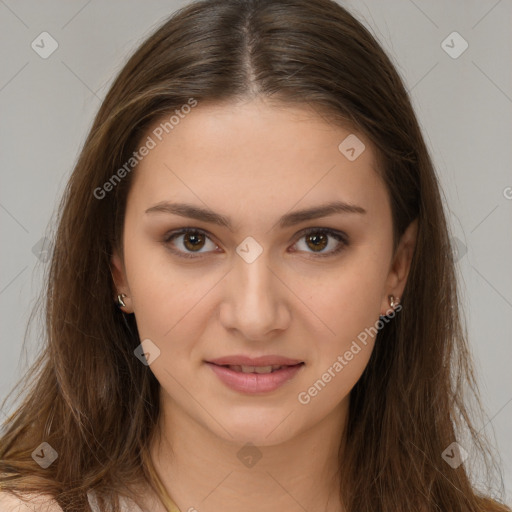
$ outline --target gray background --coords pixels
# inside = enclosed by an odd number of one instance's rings
[[[511,234],[512,192],[512,65],[511,0],[367,0],[343,2],[375,35],[393,59],[408,88],[446,195],[453,235],[458,239],[460,284],[470,340],[476,362],[478,379],[488,417],[476,426],[490,435],[502,460],[509,504],[512,496],[512,347],[510,333],[512,326],[512,238]],[[0,291],[1,330],[0,401],[26,370],[38,348],[38,330],[31,332],[24,351],[22,345],[27,318],[39,292],[46,264],[40,249],[61,194],[95,114],[111,82],[128,57],[149,33],[177,8],[188,3],[173,1],[72,1],[0,0],[0,125],[1,163],[0,220],[2,237]],[[41,58],[30,45],[45,30],[58,42],[58,49],[46,59]],[[451,32],[457,31],[470,45],[458,58],[452,58],[441,45]],[[455,39],[454,50],[462,47]]]

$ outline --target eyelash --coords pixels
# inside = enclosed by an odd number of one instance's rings
[[[320,258],[331,257],[342,251],[345,247],[349,245],[348,237],[345,233],[336,231],[329,228],[309,228],[300,232],[296,243],[301,239],[311,234],[324,234],[333,237],[340,243],[338,247],[327,253],[313,253],[312,251],[313,258]],[[201,234],[207,237],[211,240],[209,233],[199,228],[181,228],[181,229],[173,231],[165,235],[163,242],[173,253],[180,257],[191,259],[201,259],[205,253],[188,253],[176,250],[169,247],[172,240],[184,234]]]

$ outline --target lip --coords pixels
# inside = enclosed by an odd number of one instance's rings
[[[233,355],[210,360],[206,361],[206,362],[221,366],[226,365],[260,366],[283,365],[292,366],[304,362],[299,360],[289,358],[277,355],[269,355],[252,358],[244,355]]]
[[[285,367],[267,374],[248,373],[238,372],[231,369],[225,366],[221,366],[212,362],[206,362],[219,379],[228,387],[237,392],[248,394],[257,394],[268,393],[276,390],[289,381],[293,379],[304,366],[303,362],[291,365]],[[253,364],[247,366],[268,366],[265,364]],[[278,362],[273,364],[287,364]]]

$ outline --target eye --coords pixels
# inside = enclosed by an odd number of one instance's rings
[[[171,232],[164,238],[164,243],[170,245],[175,245],[171,242],[179,238],[183,239],[177,243],[182,243],[187,251],[192,251],[188,253],[171,247],[171,251],[179,256],[187,258],[195,258],[194,253],[208,252],[208,250],[202,252],[201,250],[205,245],[205,240],[210,240],[213,250],[217,247],[211,240],[207,234],[202,230],[195,228],[183,228],[178,231]]]
[[[181,257],[190,258],[200,258],[197,254],[207,253],[218,248],[205,231],[197,228],[181,228],[166,235],[163,242],[168,246],[173,253]],[[310,228],[299,232],[300,240],[293,245],[298,245],[301,240],[305,238],[305,245],[306,249],[300,251],[309,252],[316,257],[327,257],[332,256],[338,253],[348,245],[348,237],[345,233],[336,231],[328,228]],[[185,250],[174,248],[181,243]],[[335,246],[327,251],[323,250],[329,246]],[[329,238],[336,240],[335,244],[330,242]],[[207,241],[211,241],[209,249]]]
[[[313,257],[330,257],[342,251],[348,244],[348,236],[344,233],[326,228],[310,228],[299,233],[301,236],[299,240],[305,239],[304,245],[306,248],[305,252],[309,252],[315,256]],[[329,238],[334,239],[338,242],[329,243]],[[324,251],[330,244],[331,250]],[[311,252],[306,249],[312,249],[312,252]],[[296,245],[300,243],[297,241]]]

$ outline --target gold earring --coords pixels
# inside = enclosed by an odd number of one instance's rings
[[[117,294],[117,299],[116,303],[119,308],[124,307],[126,307],[126,305],[123,299],[127,297],[127,295],[123,293],[118,295]]]
[[[389,295],[388,297],[390,305],[390,306],[393,310],[397,304],[398,306],[399,301],[399,297],[396,297],[396,299],[393,295]]]

